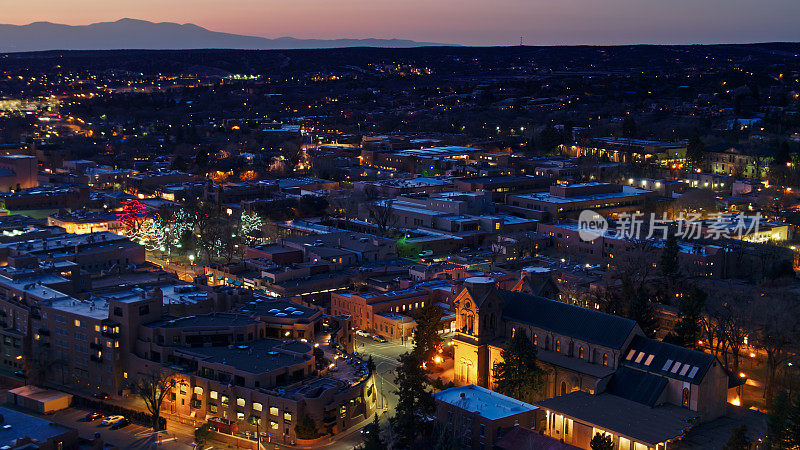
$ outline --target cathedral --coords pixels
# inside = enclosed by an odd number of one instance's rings
[[[472,277],[465,280],[464,287],[454,300],[456,311],[456,330],[454,338],[454,380],[457,385],[475,384],[492,390],[496,384],[494,366],[502,360],[501,352],[510,338],[521,332],[536,346],[538,362],[548,374],[542,400],[535,403],[541,407],[547,407],[547,423],[543,430],[548,435],[587,449],[594,429],[614,432],[616,443],[639,443],[646,448],[666,448],[666,443],[681,437],[687,423],[702,423],[725,416],[732,377],[713,355],[647,338],[635,321],[546,298],[555,295],[555,287],[525,274],[511,290],[499,289],[490,277]],[[590,403],[594,411],[612,411],[623,403],[625,411],[636,411],[640,414],[658,414],[664,424],[663,429],[652,435],[640,435],[641,426],[628,430],[611,430],[612,426],[600,424],[608,414],[600,414],[600,420],[582,416]]]

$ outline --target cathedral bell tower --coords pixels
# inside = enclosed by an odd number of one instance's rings
[[[497,294],[495,280],[489,277],[471,277],[464,280],[464,287],[454,301],[456,309],[456,330],[454,339],[455,351],[455,371],[454,376],[456,384],[476,384],[486,387],[488,383],[488,351],[487,344],[502,334],[501,327],[502,301]]]

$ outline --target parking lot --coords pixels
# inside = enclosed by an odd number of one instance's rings
[[[150,448],[157,445],[161,448],[174,449],[185,449],[192,446],[192,440],[186,436],[181,437],[171,433],[160,433],[158,437],[154,436],[151,429],[132,423],[126,427],[115,430],[100,425],[100,419],[87,423],[84,418],[89,411],[76,408],[70,408],[44,417],[48,420],[76,428],[82,438],[93,438],[95,433],[99,433],[104,442],[123,448]]]

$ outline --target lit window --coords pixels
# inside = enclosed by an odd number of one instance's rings
[[[209,394],[209,396],[210,398],[215,400],[218,399],[218,392],[213,390],[211,390]]]
[[[284,414],[283,416],[285,421],[290,421],[292,420],[292,416],[290,412],[284,412]]]
[[[241,406],[241,407],[245,406],[246,403],[244,398],[237,398],[236,401],[237,406]]]
[[[279,411],[277,407],[276,406],[272,406],[271,408],[270,406],[270,415],[277,416],[279,415]]]
[[[203,388],[199,386],[195,386],[193,389],[193,392],[198,395],[202,395],[203,393]]]
[[[255,402],[252,405],[252,407],[254,411],[259,411],[259,412],[263,410],[263,406],[261,403]]]

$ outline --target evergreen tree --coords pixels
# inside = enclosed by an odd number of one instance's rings
[[[422,362],[417,351],[403,353],[398,359],[401,365],[395,371],[396,375],[395,382],[397,389],[395,393],[399,399],[395,409],[395,416],[389,419],[392,429],[397,437],[397,446],[401,448],[407,447],[413,443],[420,434],[427,434],[429,422],[426,417],[435,413],[435,403],[432,393],[427,390],[428,383],[427,372],[422,367]]]
[[[779,145],[774,157],[773,163],[779,166],[784,166],[791,161],[791,157],[790,150],[788,143],[785,141]]]
[[[378,415],[376,412],[373,422],[365,428],[364,437],[364,442],[355,448],[358,450],[383,450],[387,449],[387,446],[382,439],[380,435],[380,425]]]
[[[666,336],[663,341],[689,348],[696,348],[696,343],[700,333],[700,321],[703,308],[707,297],[705,292],[701,289],[695,286],[691,286],[680,301],[678,305],[678,315],[679,319],[671,333]]]
[[[705,151],[705,146],[700,137],[699,133],[696,129],[689,139],[687,146],[686,158],[689,164],[693,168],[700,167],[703,162],[703,155]]]
[[[785,391],[780,391],[774,397],[769,407],[769,413],[767,419],[767,424],[769,437],[768,437],[771,448],[776,449],[783,449],[790,448],[789,444],[790,438],[789,434],[791,407],[791,403],[787,394]]]
[[[611,436],[606,434],[596,433],[593,437],[590,442],[590,446],[591,450],[614,450],[614,444]]]
[[[632,117],[628,116],[623,120],[622,127],[622,131],[623,137],[628,138],[632,138],[636,137],[637,133],[637,125],[635,121]]]
[[[462,449],[461,443],[451,426],[440,427],[438,438],[435,445],[434,450],[458,450]]]
[[[553,152],[562,142],[561,137],[557,131],[552,126],[548,126],[539,133],[539,147],[542,152],[547,153]]]
[[[320,436],[316,428],[316,425],[313,419],[307,414],[302,416],[294,428],[297,438],[304,439],[314,439]]]
[[[544,385],[545,377],[545,371],[537,365],[537,352],[536,348],[523,332],[518,332],[510,340],[501,354],[503,360],[495,365],[496,383],[496,391],[500,393],[525,402],[532,402],[537,400]]]
[[[418,356],[421,361],[428,361],[434,356],[442,342],[439,332],[441,320],[443,314],[441,308],[437,305],[429,303],[415,315],[416,327],[414,334],[414,351]]]
[[[658,328],[658,322],[655,316],[654,309],[646,293],[641,290],[637,290],[629,297],[628,310],[628,318],[636,321],[647,336],[652,337],[655,335]]]
[[[800,448],[800,397],[796,398],[793,402],[785,391],[780,391],[773,399],[770,405],[770,410],[767,421],[770,448],[775,449],[796,449]]]
[[[730,437],[726,444],[723,446],[723,450],[748,450],[750,447],[750,443],[746,436],[747,430],[746,425],[742,424],[733,429]]]
[[[665,242],[661,255],[659,267],[662,275],[668,278],[673,278],[678,275],[679,271],[678,255],[679,249],[676,233],[669,233]]]

